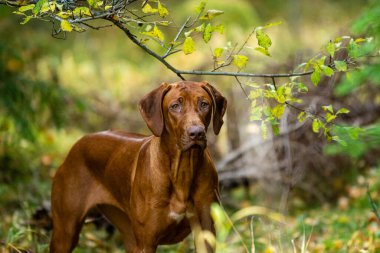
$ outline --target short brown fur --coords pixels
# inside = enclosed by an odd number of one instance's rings
[[[121,232],[126,252],[135,253],[154,253],[158,245],[176,243],[181,241],[193,230],[198,227],[216,234],[210,214],[210,204],[217,201],[218,179],[214,165],[206,146],[206,132],[212,118],[214,131],[217,135],[223,123],[222,118],[226,109],[226,100],[216,89],[206,82],[181,81],[170,85],[165,83],[145,96],[140,102],[140,112],[154,136],[146,136],[118,131],[106,131],[84,136],[73,146],[64,162],[58,170],[53,180],[52,200],[53,233],[49,252],[58,253],[67,253],[72,251],[78,242],[79,234],[87,212],[92,208],[98,208]],[[212,246],[207,245],[208,252],[213,252]]]

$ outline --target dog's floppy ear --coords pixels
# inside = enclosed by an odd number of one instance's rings
[[[162,83],[160,86],[144,96],[139,103],[139,108],[140,112],[148,127],[152,132],[155,136],[159,137],[162,133],[164,128],[164,120],[163,116],[162,105],[163,99],[166,93],[170,90],[171,86],[166,83]]]
[[[226,98],[222,96],[220,92],[218,91],[211,85],[208,82],[204,81],[202,86],[208,93],[212,99],[213,101],[213,129],[216,136],[219,132],[224,122],[223,119],[227,106],[227,102]]]

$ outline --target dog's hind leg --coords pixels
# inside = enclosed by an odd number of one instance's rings
[[[52,190],[52,197],[51,201],[52,207],[52,211],[53,231],[50,246],[50,253],[70,253],[78,243],[80,231],[84,222],[85,217],[89,209],[88,196],[91,186],[82,183],[86,180],[78,180],[78,176],[74,177],[63,165],[58,171],[54,179]]]

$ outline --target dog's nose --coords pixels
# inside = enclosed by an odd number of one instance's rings
[[[200,126],[192,126],[187,129],[188,136],[193,140],[203,140],[205,137],[205,128]]]

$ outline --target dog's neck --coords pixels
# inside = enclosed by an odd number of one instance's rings
[[[173,189],[173,193],[176,199],[181,202],[187,202],[190,197],[191,188],[193,188],[194,176],[199,165],[202,162],[204,150],[196,148],[192,148],[185,151],[181,150],[175,146],[168,146],[163,138],[156,138],[157,143],[160,147],[160,149],[167,153],[170,161],[170,168],[165,168],[170,170],[169,176]]]

